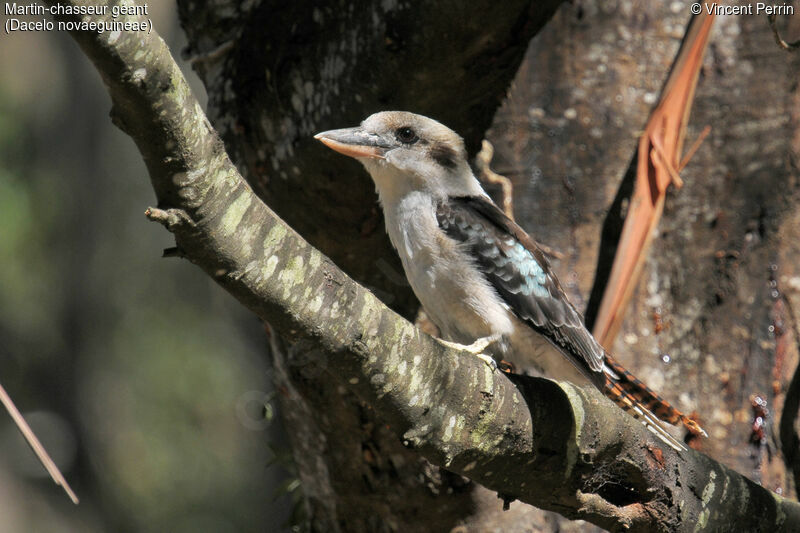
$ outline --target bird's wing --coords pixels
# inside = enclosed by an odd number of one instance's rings
[[[463,244],[465,250],[472,255],[477,265],[500,296],[516,315],[545,337],[590,374],[603,372],[604,351],[584,325],[582,317],[568,300],[542,252],[530,236],[488,200],[480,197],[455,197],[439,203],[437,207],[437,220],[443,231],[451,238]]]

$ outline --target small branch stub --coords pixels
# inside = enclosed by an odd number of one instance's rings
[[[163,210],[159,208],[148,207],[144,214],[149,220],[160,223],[167,228],[170,232],[174,232],[176,228],[183,225],[193,226],[195,225],[185,210],[179,209],[171,209]]]

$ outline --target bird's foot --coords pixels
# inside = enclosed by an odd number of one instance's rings
[[[501,337],[498,333],[490,336],[480,338],[471,344],[469,345],[465,345],[437,338],[437,341],[443,345],[460,351],[464,351],[476,356],[489,366],[493,371],[498,369],[497,361],[490,355],[484,353],[484,350],[493,343],[499,341]]]
[[[462,351],[466,351],[476,355],[483,353],[484,350],[493,343],[499,341],[502,337],[498,334],[494,334],[489,336],[479,338],[470,345],[465,345],[455,342],[444,340],[445,339],[436,338],[437,341],[445,346]]]

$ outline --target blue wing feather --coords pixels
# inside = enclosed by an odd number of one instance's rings
[[[490,283],[515,314],[544,336],[564,353],[592,372],[602,372],[605,352],[585,327],[582,317],[569,301],[541,250],[527,234],[487,199],[476,197],[456,197],[440,203],[437,207],[437,220],[443,231],[451,238],[464,245]]]

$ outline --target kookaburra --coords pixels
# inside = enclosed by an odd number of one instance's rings
[[[494,204],[473,175],[461,137],[435,120],[411,113],[391,111],[373,114],[357,127],[327,131],[314,136],[329,148],[357,159],[365,166],[376,186],[390,240],[397,251],[413,291],[446,340],[464,345],[479,344],[495,357],[534,366],[542,375],[579,384],[591,383],[677,449],[683,446],[659,425],[657,417],[672,424],[683,423],[693,434],[705,432],[694,422],[657,395],[610,357],[586,328],[581,315],[569,301],[538,245]]]

